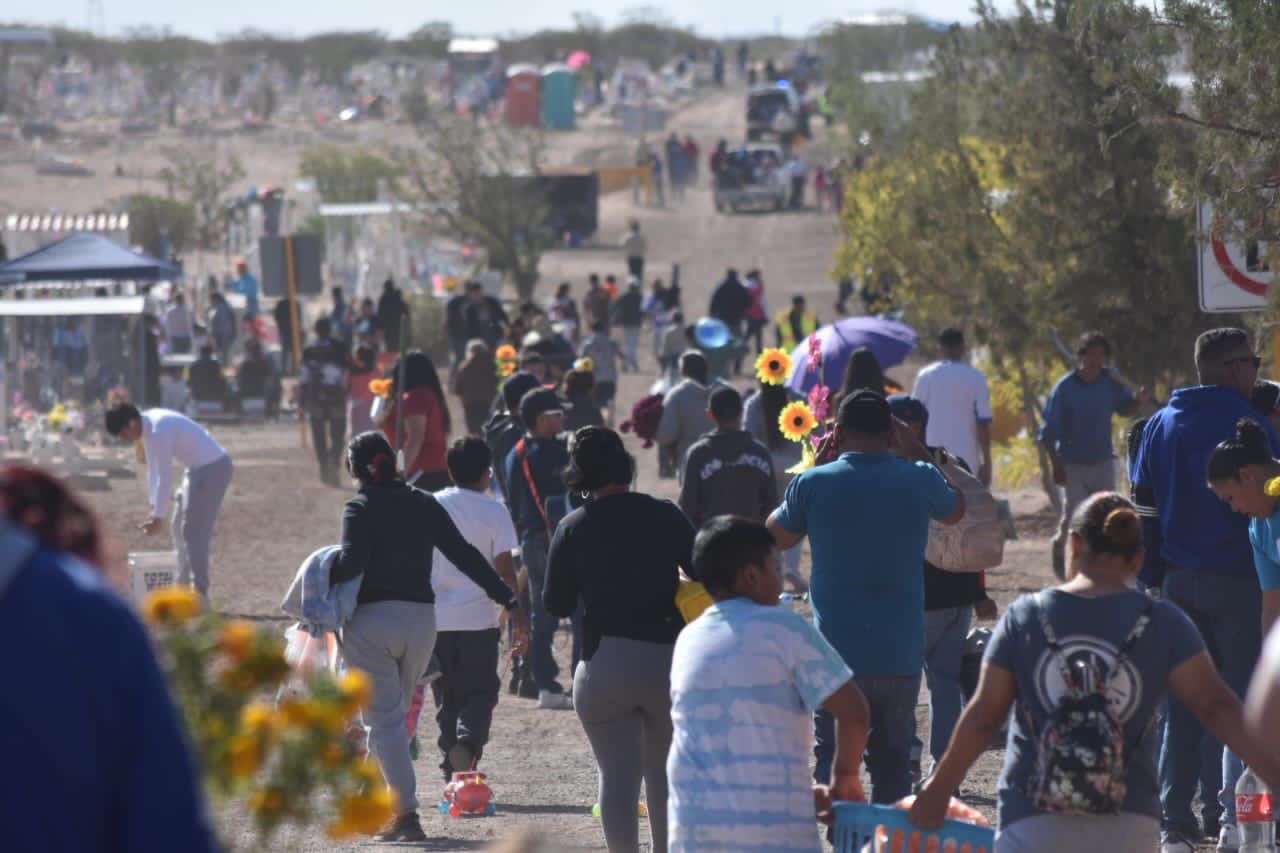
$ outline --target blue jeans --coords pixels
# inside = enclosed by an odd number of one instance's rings
[[[877,804],[890,804],[911,793],[910,754],[915,731],[915,709],[919,693],[920,677],[918,673],[912,676],[854,676],[854,682],[863,693],[870,708],[870,726],[865,763],[872,779],[871,801]],[[818,711],[815,715],[815,783],[829,785],[836,744],[834,718],[826,711]]]
[[[960,678],[961,664],[972,619],[973,611],[970,605],[925,612],[925,653],[924,670],[930,697],[931,713],[929,750],[936,765],[946,750],[964,704]]]
[[[529,670],[538,689],[559,692],[563,689],[556,682],[559,671],[553,655],[552,646],[558,622],[547,610],[543,602],[543,594],[546,578],[549,543],[547,533],[535,532],[525,536],[521,543],[521,557],[528,572],[531,603],[531,634],[529,646]]]
[[[1261,596],[1258,581],[1252,573],[1237,576],[1217,575],[1172,568],[1164,581],[1165,598],[1181,607],[1199,629],[1208,651],[1228,687],[1243,697],[1259,655],[1261,644],[1260,609]],[[1189,834],[1197,827],[1190,805],[1203,768],[1207,769],[1220,760],[1223,773],[1219,803],[1223,823],[1235,823],[1234,788],[1241,772],[1240,762],[1205,730],[1184,704],[1170,697],[1159,763],[1163,828]],[[1205,790],[1205,815],[1212,817],[1219,811]]]

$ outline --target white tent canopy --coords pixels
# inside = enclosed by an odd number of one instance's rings
[[[11,300],[0,299],[0,317],[56,317],[79,316],[134,316],[142,314],[145,309],[145,296],[118,296],[114,297],[91,297]]]

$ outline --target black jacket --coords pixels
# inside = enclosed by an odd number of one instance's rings
[[[712,295],[709,310],[711,316],[722,321],[733,330],[738,330],[751,304],[751,297],[743,284],[735,277],[728,277],[717,286]]]
[[[433,550],[438,548],[462,573],[479,586],[496,603],[508,605],[515,596],[479,551],[465,539],[447,512],[432,495],[400,482],[365,486],[345,505],[340,556],[330,573],[331,586],[364,574],[357,602],[399,601],[434,603],[431,576]]]
[[[736,515],[763,522],[778,504],[777,486],[769,450],[743,430],[717,430],[700,438],[688,451],[679,504],[696,528],[717,515]]]

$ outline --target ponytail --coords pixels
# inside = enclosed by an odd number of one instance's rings
[[[1273,460],[1269,438],[1263,428],[1252,419],[1243,418],[1236,425],[1235,435],[1218,444],[1211,454],[1207,468],[1207,478],[1210,483],[1216,483],[1231,479],[1239,479],[1241,469],[1250,465],[1267,465]]]
[[[347,467],[351,475],[363,485],[397,483],[400,479],[396,466],[395,454],[385,436],[381,432],[369,431],[356,436],[351,441],[347,450]]]
[[[1071,523],[1071,530],[1081,536],[1092,554],[1111,554],[1130,559],[1141,551],[1143,543],[1141,522],[1132,503],[1115,492],[1093,494],[1076,512]]]

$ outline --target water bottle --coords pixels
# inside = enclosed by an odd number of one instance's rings
[[[1240,844],[1238,853],[1272,853],[1276,850],[1275,829],[1271,790],[1251,769],[1246,768],[1235,787],[1236,817]]]

